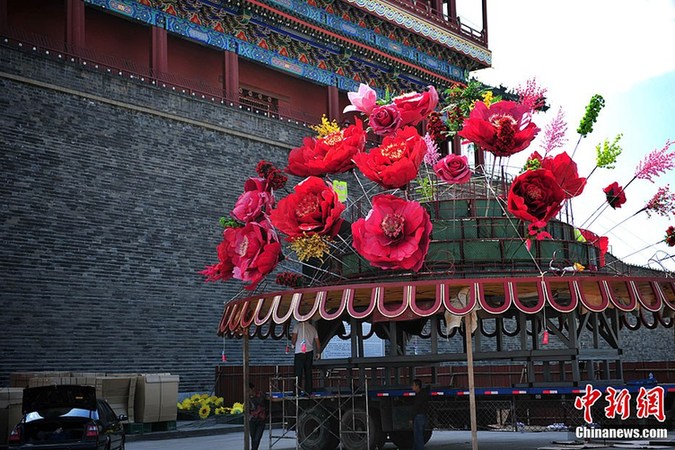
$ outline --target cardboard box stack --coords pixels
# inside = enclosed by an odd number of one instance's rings
[[[96,378],[96,394],[97,398],[105,399],[110,405],[117,415],[124,414],[128,416],[128,422],[135,422],[134,413],[134,409],[137,375],[131,375],[129,376],[109,376]]]
[[[139,422],[146,423],[175,421],[177,417],[177,405],[179,376],[167,373],[149,374],[81,372],[18,372],[10,374],[10,383],[13,388],[1,388],[6,390],[13,389],[20,394],[17,405],[14,411],[18,411],[19,416],[11,426],[10,431],[21,418],[21,408],[23,388],[45,386],[59,384],[89,385],[95,387],[97,397],[108,401],[116,414],[124,414],[128,416],[130,422]],[[0,414],[2,414],[2,397],[0,397]],[[0,438],[3,429],[0,423]],[[12,397],[14,402],[17,397]]]
[[[22,418],[22,409],[23,387],[10,387],[8,388],[0,388],[0,445],[3,445],[7,443],[9,434]]]
[[[175,421],[177,417],[177,406],[179,376],[167,374],[144,374],[137,377],[135,400],[135,417],[137,422],[149,423],[156,422]]]

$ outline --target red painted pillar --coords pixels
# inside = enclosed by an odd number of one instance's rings
[[[443,18],[443,0],[432,0],[432,8],[435,15],[440,18]]]
[[[450,142],[451,144],[451,150],[453,154],[457,155],[461,155],[461,137],[457,135],[455,135]]]
[[[456,0],[448,0],[448,15],[450,22],[455,23],[456,23],[457,19],[457,13]]]
[[[66,0],[66,47],[68,52],[76,54],[85,46],[85,6],[83,0]]]
[[[8,5],[8,0],[0,0],[0,33],[5,34],[8,28],[8,15],[7,11]]]
[[[224,87],[223,86],[226,99],[234,103],[238,103],[239,99],[239,75],[238,56],[236,52],[230,51],[224,51],[223,77]]]
[[[167,32],[164,28],[152,27],[151,36],[151,59],[150,63],[151,71],[151,76],[158,78],[160,78],[162,74],[168,72],[168,55],[167,36]]]
[[[485,46],[489,45],[488,44],[488,31],[487,10],[487,0],[482,0],[482,22],[484,42]]]
[[[340,120],[341,112],[339,106],[339,92],[336,86],[328,86],[327,95],[328,93],[328,113],[327,115],[329,120],[336,120],[339,124]]]

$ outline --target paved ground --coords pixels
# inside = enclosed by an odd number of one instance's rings
[[[181,450],[185,449],[194,450],[238,450],[243,449],[243,433],[239,431],[215,435],[172,439],[134,441],[127,444],[127,450]],[[518,433],[494,432],[483,431],[478,433],[479,449],[520,450],[535,450],[543,447],[554,448],[553,442],[568,441],[575,438],[568,432],[536,432]],[[435,431],[431,439],[424,448],[428,450],[459,449],[471,449],[470,438],[470,432],[462,431]],[[295,449],[295,442],[292,438],[275,443],[271,449],[276,450],[288,450]],[[266,433],[261,444],[261,450],[269,448],[269,439]],[[393,450],[397,448],[390,443],[384,448]],[[671,432],[670,437],[675,439],[675,433]],[[645,447],[623,447],[627,448],[647,448]]]

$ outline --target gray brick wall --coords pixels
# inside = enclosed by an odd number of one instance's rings
[[[288,147],[300,143],[308,128],[270,120],[110,75],[86,70],[73,63],[50,60],[0,47],[0,72],[30,79],[28,83],[0,75],[0,143],[2,244],[0,248],[0,305],[0,385],[6,385],[10,371],[53,370],[168,372],[181,375],[181,391],[212,388],[215,365],[220,363],[223,344],[231,365],[241,360],[240,341],[223,341],[215,335],[223,304],[241,288],[235,283],[205,284],[198,272],[206,264],[215,262],[220,233],[218,217],[227,213],[242,190],[242,182],[253,173],[258,159],[267,159],[284,166]],[[169,114],[278,141],[275,146],[213,129],[96,100],[96,95]],[[291,362],[283,351],[284,343],[252,341],[253,363]],[[83,97],[48,87],[35,86],[35,80],[87,94]]]

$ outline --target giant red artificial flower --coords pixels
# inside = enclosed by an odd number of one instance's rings
[[[472,175],[471,169],[468,164],[468,159],[466,156],[462,155],[449,154],[435,164],[433,168],[437,176],[448,184],[463,184],[469,181]]]
[[[607,252],[608,248],[608,237],[604,236],[599,236],[589,230],[583,229],[578,229],[581,234],[586,241],[588,243],[598,248],[599,252],[598,261],[599,259],[599,266],[600,268],[604,267],[606,263],[605,256]]]
[[[565,194],[558,184],[553,173],[547,169],[541,168],[533,170],[527,170],[514,179],[509,192],[507,203],[508,211],[520,219],[532,222],[547,222],[559,212],[565,199]]]
[[[531,121],[531,115],[528,107],[512,101],[500,101],[487,106],[482,102],[476,102],[474,108],[471,112],[469,118],[464,120],[463,129],[457,133],[485,150],[490,152],[497,156],[509,156],[521,151],[529,145],[539,131],[538,127]]]
[[[343,220],[339,217],[346,207],[339,200],[336,192],[319,177],[308,177],[293,188],[295,192],[280,200],[276,209],[272,210],[270,217],[272,224],[283,233],[287,235],[289,240],[306,235],[319,234],[333,237],[338,233]]]
[[[410,201],[388,194],[376,195],[372,200],[372,209],[368,214],[366,218],[362,218],[352,224],[353,245],[357,252],[369,261],[372,266],[384,269],[400,269],[418,271],[421,267],[428,251],[432,226],[428,213],[420,204],[414,201]]]
[[[538,152],[534,152],[529,158],[529,160],[538,160],[541,168],[549,169],[555,177],[558,184],[565,193],[565,198],[572,198],[581,194],[585,188],[586,182],[586,178],[578,176],[577,164],[572,160],[566,152],[562,152],[554,157],[548,157],[542,158]]]
[[[366,135],[360,120],[356,119],[356,123],[343,130],[336,131],[320,138],[306,137],[303,142],[303,146],[291,150],[288,160],[287,172],[297,176],[321,176],[327,174],[345,172],[353,167],[352,159],[354,155],[363,151],[366,140]]]
[[[226,281],[232,278],[233,274],[232,272],[234,267],[232,261],[231,247],[226,239],[222,239],[224,240],[218,245],[217,250],[219,261],[219,263],[207,267],[202,271],[200,273],[206,276],[206,282],[222,280],[220,281]]]
[[[666,235],[665,242],[669,247],[674,247],[675,245],[675,227],[673,226],[669,226],[666,231]]]
[[[386,189],[401,188],[417,176],[418,171],[427,150],[426,144],[415,128],[410,127],[397,130],[394,135],[385,137],[381,145],[367,153],[359,153],[354,156],[354,161],[359,169],[370,179]]]
[[[249,178],[244,185],[244,191],[237,200],[231,214],[235,218],[243,222],[260,220],[265,213],[274,205],[274,198],[272,194],[267,188],[267,181],[263,178]]]
[[[219,263],[208,267],[200,273],[207,276],[207,281],[214,281],[219,280],[226,281],[232,277],[251,283],[244,287],[248,290],[254,289],[261,280],[275,268],[281,258],[281,245],[274,230],[268,220],[260,222],[249,222],[242,227],[224,229],[223,240],[218,248]]]
[[[436,89],[432,86],[428,86],[428,90],[421,93],[416,92],[404,94],[393,99],[393,103],[399,110],[401,118],[401,127],[409,125],[415,126],[435,110],[439,99]]]
[[[626,197],[625,193],[623,189],[617,182],[613,182],[602,190],[606,195],[606,199],[608,204],[614,209],[619,208],[626,202]]]
[[[225,230],[224,235],[229,244],[231,251],[234,278],[251,283],[245,289],[253,290],[261,280],[275,268],[281,258],[281,245],[274,230],[267,220],[260,222],[250,222],[240,228],[229,228]]]

